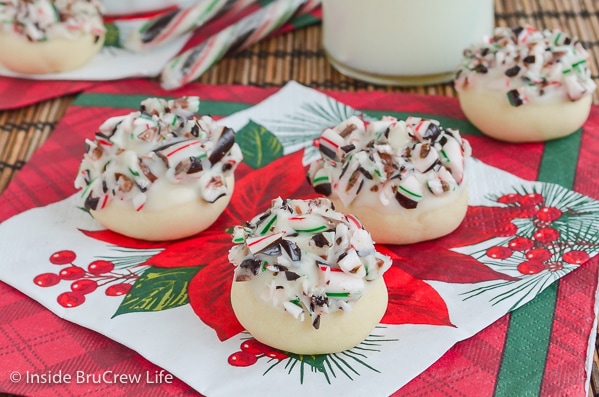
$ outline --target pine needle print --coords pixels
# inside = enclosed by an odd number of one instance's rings
[[[514,215],[506,230],[505,236],[497,237],[471,247],[464,247],[455,251],[469,251],[472,257],[497,271],[517,278],[517,281],[492,281],[463,294],[465,300],[484,295],[490,296],[488,301],[494,305],[509,299],[514,301],[509,311],[516,309],[541,292],[555,281],[577,268],[599,252],[599,227],[594,220],[599,214],[599,202],[554,184],[542,184],[532,188],[523,186],[515,187],[511,193],[487,197],[502,206],[499,210],[509,212]]]
[[[318,150],[313,144],[314,139],[318,138],[324,129],[335,126],[352,116],[364,117],[364,114],[350,107],[331,98],[327,97],[324,103],[316,103],[308,102],[302,103],[294,113],[288,114],[283,114],[280,118],[268,120],[268,124],[285,148],[285,153],[293,152],[298,150],[305,149],[303,161],[304,165],[308,164],[320,157]]]

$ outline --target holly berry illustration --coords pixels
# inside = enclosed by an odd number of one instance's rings
[[[108,296],[120,296],[125,295],[131,290],[132,284],[126,283],[119,283],[121,284],[116,284],[112,285],[106,289],[105,294]]]
[[[94,275],[100,275],[111,272],[114,268],[114,264],[111,262],[104,260],[95,260],[88,265],[88,272]]]
[[[259,357],[267,357],[271,359],[282,360],[289,357],[288,355],[260,342],[254,338],[251,338],[244,341],[240,344],[240,350],[230,355],[228,359],[228,363],[233,366],[243,367],[252,365],[256,363]]]
[[[529,250],[525,253],[525,257],[529,260],[533,260],[543,262],[551,258],[552,255],[550,251],[545,248],[535,248],[530,250]]]
[[[518,194],[514,193],[510,193],[502,196],[497,199],[497,202],[504,204],[510,205],[511,204],[518,204],[522,198],[522,196]]]
[[[41,274],[36,276],[33,281],[37,285],[41,287],[48,287],[53,286],[59,283],[61,279],[60,278],[57,274],[51,273],[43,273]]]
[[[555,207],[543,207],[537,211],[536,216],[539,220],[550,223],[560,218],[563,214],[561,210]]]
[[[76,253],[70,250],[62,250],[60,251],[54,252],[50,257],[49,259],[52,264],[59,265],[64,265],[73,263],[76,258]]]
[[[520,204],[524,206],[534,206],[541,205],[545,200],[542,194],[536,193],[530,193],[523,195],[520,200]]]
[[[585,263],[590,257],[590,255],[586,252],[578,250],[573,250],[563,254],[562,258],[564,262],[571,264],[578,265]]]
[[[508,222],[502,227],[496,230],[496,233],[498,237],[508,237],[516,235],[518,228],[514,223],[510,222]]]
[[[82,278],[85,274],[85,270],[83,268],[76,266],[73,265],[62,269],[61,270],[58,275],[63,280],[74,280]]]
[[[49,258],[51,264],[64,266],[57,274],[50,272],[40,274],[34,277],[33,282],[40,287],[48,287],[56,285],[63,281],[70,281],[70,290],[62,292],[57,298],[58,303],[65,308],[77,307],[85,302],[85,295],[90,294],[102,287],[106,287],[104,291],[105,295],[115,297],[127,295],[132,287],[134,281],[139,278],[139,269],[133,272],[130,268],[136,264],[133,264],[115,271],[115,264],[108,260],[100,259],[92,261],[86,266],[82,267],[75,264],[77,256],[73,250],[61,250],[53,253]]]
[[[240,367],[245,367],[250,366],[256,363],[258,359],[256,355],[243,351],[239,351],[232,354],[228,357],[228,363],[233,366]]]
[[[517,266],[517,270],[522,274],[527,275],[537,274],[544,270],[545,266],[542,262],[534,260],[529,260],[531,261],[526,261],[521,263]]]
[[[546,243],[544,244],[550,243],[559,239],[560,235],[559,231],[555,229],[550,227],[545,227],[547,228],[541,228],[536,231],[533,236],[535,240],[541,243]]]
[[[72,291],[68,291],[60,294],[57,298],[58,304],[66,308],[71,308],[79,306],[85,302],[85,295],[79,292]]]
[[[74,281],[71,285],[71,290],[75,292],[79,292],[83,294],[88,294],[96,290],[98,286],[98,285],[97,281],[90,279],[79,279],[81,280]]]
[[[506,259],[513,255],[513,251],[511,248],[500,246],[494,246],[486,250],[486,255],[491,258],[496,259]]]
[[[530,239],[526,237],[515,237],[515,238],[509,241],[508,243],[508,247],[516,251],[525,251],[530,249],[534,246],[534,242]]]

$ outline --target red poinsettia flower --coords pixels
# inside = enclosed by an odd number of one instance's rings
[[[203,322],[214,329],[220,339],[225,340],[243,331],[233,312],[229,298],[234,268],[228,261],[228,252],[232,245],[230,232],[233,226],[243,223],[269,207],[271,200],[279,196],[286,198],[311,198],[317,196],[306,181],[306,170],[302,163],[302,151],[278,159],[261,169],[252,171],[242,164],[236,173],[237,181],[231,203],[215,223],[207,230],[189,238],[170,242],[149,242],[132,239],[106,230],[94,232],[84,231],[90,237],[123,247],[138,249],[162,248],[161,252],[148,259],[144,264],[157,268],[178,268],[204,265],[189,282],[188,295],[191,307]],[[479,231],[467,221],[464,228],[453,237],[411,246],[377,246],[380,251],[392,255],[395,265],[384,275],[389,292],[389,306],[382,322],[388,324],[424,324],[452,326],[446,305],[441,296],[423,280],[436,279],[451,282],[469,282],[505,278],[502,274],[495,272],[468,256],[453,252],[449,248],[468,244]]]

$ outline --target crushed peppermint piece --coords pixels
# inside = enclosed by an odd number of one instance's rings
[[[415,209],[428,195],[442,196],[456,190],[463,183],[465,158],[469,156],[471,151],[468,141],[462,138],[458,130],[442,127],[437,120],[409,116],[405,121],[389,116],[369,123],[357,122],[357,117],[353,116],[351,122],[345,121],[336,126],[325,130],[320,138],[321,158],[310,165],[307,177],[315,191],[327,197],[337,198],[347,207],[363,193],[370,194],[377,191],[377,196],[383,206],[388,206],[394,197],[400,206],[406,209]],[[321,150],[324,144],[328,149]]]
[[[148,195],[157,190],[168,189],[170,185],[190,186],[199,199],[212,203],[231,192],[224,178],[231,175],[242,159],[242,153],[235,141],[234,131],[229,128],[220,126],[209,116],[194,116],[199,110],[200,100],[196,97],[183,97],[167,101],[160,98],[148,98],[141,102],[140,110],[126,115],[109,118],[99,128],[94,140],[87,140],[85,153],[74,186],[82,190],[82,200],[86,209],[95,210],[102,209],[110,199],[128,202],[138,211],[144,208]]]
[[[594,92],[596,85],[592,79],[589,63],[589,54],[576,36],[572,37],[557,29],[539,31],[529,26],[524,27],[518,26],[512,28],[496,27],[493,36],[471,46],[464,51],[464,58],[454,80],[457,91],[465,90],[469,87],[481,87],[497,90],[507,90],[506,100],[513,106],[517,107],[536,100],[537,98],[550,96],[575,101]]]
[[[25,1],[17,0],[0,1],[0,31],[23,36],[33,42],[39,42],[59,38],[75,39],[82,34],[91,34],[97,37],[103,36],[106,32],[102,18],[103,7],[100,0],[89,0],[85,1],[77,0],[31,0]]]
[[[312,319],[313,328],[318,329],[320,316],[337,311],[350,311],[353,303],[361,297],[368,282],[379,278],[391,265],[391,258],[377,253],[370,235],[356,218],[335,211],[331,201],[325,198],[306,200],[284,200],[277,198],[272,201],[271,206],[267,211],[254,217],[244,225],[235,227],[233,233],[234,246],[229,253],[229,259],[235,267],[234,278],[236,282],[257,282],[262,287],[259,296],[299,320]],[[262,235],[263,223],[276,218],[269,229],[270,234]],[[304,221],[317,231],[297,229]]]

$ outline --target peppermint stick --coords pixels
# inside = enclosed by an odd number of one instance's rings
[[[237,13],[258,0],[201,0],[196,5],[183,9],[179,9],[151,19],[146,22],[131,33],[123,45],[127,48],[134,51],[142,51],[150,49],[170,41],[204,25],[208,22],[226,13]]]
[[[163,88],[169,90],[176,89],[200,77],[226,54],[235,51],[240,51],[259,41],[291,19],[301,9],[303,13],[309,12],[318,5],[319,1],[293,0],[277,0],[265,7],[249,15],[203,42],[199,45],[190,49],[168,62],[161,72],[161,84]],[[303,7],[308,3],[312,4],[312,8]]]

